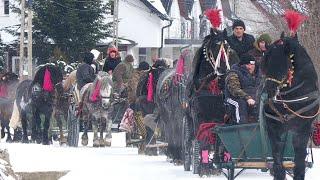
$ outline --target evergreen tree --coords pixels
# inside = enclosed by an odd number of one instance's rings
[[[95,47],[95,44],[101,39],[110,34],[111,23],[107,23],[104,21],[105,15],[110,13],[110,4],[102,2],[104,1],[102,0],[33,0],[32,7],[34,12],[33,23],[33,55],[38,59],[38,63],[43,63],[49,59],[49,57],[53,56],[53,50],[56,48],[60,49],[63,57],[66,57],[65,61],[73,62],[77,60],[81,52],[87,51]],[[15,12],[19,12],[18,8]]]

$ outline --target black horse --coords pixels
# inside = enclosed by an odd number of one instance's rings
[[[307,154],[306,150],[311,131],[312,123],[319,113],[319,96],[318,79],[316,71],[312,61],[305,49],[299,42],[296,35],[293,37],[285,37],[283,32],[279,41],[273,43],[267,53],[264,61],[262,65],[262,69],[265,74],[266,78],[263,90],[263,93],[266,93],[268,98],[265,102],[266,125],[272,149],[272,155],[274,159],[273,167],[275,180],[285,180],[285,170],[282,165],[285,142],[280,138],[289,130],[294,132],[292,142],[295,154],[294,159],[295,164],[294,171],[294,180],[303,180],[305,176],[305,167],[306,169],[305,159]]]
[[[221,31],[212,28],[209,35],[205,37],[202,45],[195,55],[192,66],[191,72],[188,78],[186,93],[188,98],[188,106],[183,123],[183,143],[185,159],[184,158],[185,171],[190,169],[191,154],[192,142],[196,137],[200,124],[215,122],[223,123],[225,115],[225,109],[223,97],[223,92],[225,77],[226,73],[231,66],[240,61],[234,50],[231,49],[226,40],[227,36],[226,30]],[[194,169],[194,173],[198,173],[198,169]]]
[[[50,121],[54,106],[59,101],[63,94],[62,82],[63,78],[62,73],[57,66],[50,65],[45,65],[39,68],[36,73],[33,81],[29,80],[22,81],[19,85],[17,89],[16,96],[16,103],[18,107],[20,114],[23,132],[23,142],[27,143],[29,141],[28,138],[27,128],[28,124],[27,118],[27,114],[32,114],[31,129],[32,131],[31,136],[31,140],[46,145],[50,143],[49,139],[48,132],[50,125]],[[41,127],[41,120],[40,115],[43,114],[45,118],[43,125],[43,130]]]

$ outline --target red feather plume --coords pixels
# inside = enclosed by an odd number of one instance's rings
[[[303,21],[307,19],[307,17],[293,10],[286,10],[284,15],[288,25],[289,30],[295,33],[299,27],[303,22]]]
[[[214,28],[219,28],[219,27],[221,24],[222,20],[220,14],[221,9],[210,9],[206,11],[205,14],[211,23]]]

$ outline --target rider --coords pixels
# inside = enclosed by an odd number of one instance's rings
[[[240,58],[240,62],[232,66],[231,70],[227,74],[225,82],[225,99],[227,106],[228,112],[231,117],[231,120],[236,121],[236,123],[246,123],[250,122],[255,119],[256,114],[255,110],[256,100],[256,94],[257,88],[259,84],[259,79],[260,79],[258,74],[255,70],[255,60],[253,56],[248,54],[243,54]]]
[[[80,90],[88,83],[90,83],[94,81],[95,77],[95,75],[93,67],[91,65],[93,61],[94,56],[92,53],[88,52],[87,51],[84,55],[83,59],[83,63],[79,65],[79,66],[76,73],[77,85],[78,90]]]
[[[116,67],[121,61],[121,59],[119,55],[118,49],[116,47],[112,47],[108,49],[108,56],[105,61],[103,68],[103,72],[104,71],[111,75],[114,70]]]
[[[245,33],[246,28],[244,22],[241,20],[238,19],[234,21],[232,26],[233,30],[233,34],[227,38],[227,40],[231,48],[236,51],[239,57],[243,54],[254,48],[253,43],[254,45],[255,40],[253,36],[249,34]]]
[[[114,88],[114,92],[118,94],[119,95],[128,87],[128,83],[133,73],[133,68],[132,64],[134,60],[133,56],[131,55],[127,55],[125,58],[125,60],[117,65],[113,72],[113,76]]]

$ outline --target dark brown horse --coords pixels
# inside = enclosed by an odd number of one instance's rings
[[[5,135],[5,129],[7,133],[7,137],[6,142],[11,142],[12,140],[10,132],[9,123],[13,109],[13,104],[15,96],[16,89],[19,82],[18,75],[15,74],[11,72],[8,72],[0,76],[0,111],[1,131],[1,137],[2,139]]]
[[[278,41],[272,44],[266,55],[262,68],[266,76],[266,80],[264,85],[263,92],[268,98],[265,103],[266,126],[271,144],[274,161],[273,167],[275,180],[285,180],[285,170],[282,164],[283,158],[284,142],[281,137],[289,130],[294,132],[292,143],[295,153],[294,160],[295,164],[294,171],[294,180],[303,180],[305,176],[305,169],[306,167],[305,160],[307,153],[306,148],[310,136],[312,123],[317,117],[319,113],[319,91],[317,74],[313,63],[307,52],[297,39],[297,35],[288,37],[285,37],[283,33]]]

